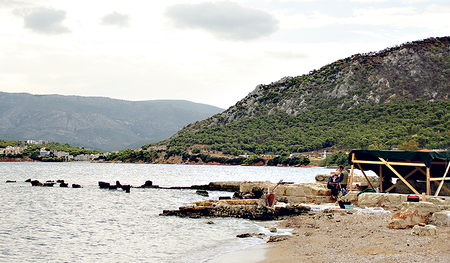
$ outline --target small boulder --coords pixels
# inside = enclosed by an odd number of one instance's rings
[[[195,192],[199,195],[207,197],[209,196],[208,192],[205,190],[198,190]]]
[[[140,187],[143,188],[149,188],[153,187],[153,185],[152,181],[148,180],[144,183],[145,184]]]
[[[101,181],[98,182],[100,188],[103,189],[108,189],[110,187],[110,183]]]
[[[127,193],[130,193],[131,185],[122,185],[122,189]]]
[[[40,181],[36,180],[34,180],[30,181],[31,185],[34,186],[43,186],[43,185]]]
[[[441,212],[436,212],[432,214],[431,221],[432,223],[437,226],[442,226],[449,227],[450,225],[450,211],[439,211]]]
[[[268,241],[267,242],[267,243],[274,242],[278,242],[283,241],[289,238],[286,236],[270,236]]]
[[[436,226],[432,225],[424,225],[426,226],[415,225],[412,229],[412,233],[413,235],[426,236],[432,236],[437,235],[437,230]]]
[[[242,233],[244,234],[239,234],[235,237],[242,238],[246,238],[251,237],[254,235],[250,233]]]

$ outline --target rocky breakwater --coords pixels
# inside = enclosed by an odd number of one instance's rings
[[[164,210],[161,215],[166,216],[175,216],[196,218],[201,217],[230,217],[243,218],[255,220],[273,220],[282,218],[288,216],[304,214],[310,212],[310,207],[301,205],[291,205],[270,207],[263,205],[258,205],[260,199],[246,199],[244,200],[213,200],[197,202],[194,206],[181,207],[177,210]]]

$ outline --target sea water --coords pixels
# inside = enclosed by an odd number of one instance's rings
[[[331,173],[332,169],[318,168],[260,167],[234,166],[135,164],[68,163],[14,163],[2,162],[0,166],[0,262],[178,262],[207,262],[221,254],[237,251],[264,242],[261,238],[238,239],[237,234],[269,232],[255,221],[233,218],[183,218],[171,216],[160,216],[163,210],[177,209],[181,206],[191,205],[198,200],[217,199],[221,196],[233,196],[230,192],[209,191],[210,197],[204,197],[197,194],[195,190],[156,189],[132,188],[130,194],[120,190],[111,190],[99,189],[98,181],[114,183],[118,180],[123,184],[139,186],[150,180],[156,185],[164,187],[201,185],[217,181],[269,181],[276,183],[280,180],[297,183],[313,182],[316,174]],[[63,179],[69,184],[69,188],[60,188],[57,183],[54,187],[33,187],[24,180],[29,179],[42,181]],[[70,188],[71,184],[81,184],[82,189]],[[10,179],[17,183],[5,183]]]

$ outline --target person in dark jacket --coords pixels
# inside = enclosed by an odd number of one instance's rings
[[[330,177],[327,184],[327,188],[330,189],[331,189],[331,195],[333,198],[337,198],[339,191],[340,187],[338,182],[337,181],[339,178],[337,173],[336,173],[331,176]]]

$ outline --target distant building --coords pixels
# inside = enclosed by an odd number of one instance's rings
[[[60,158],[63,157],[67,160],[70,154],[69,153],[69,152],[60,151],[56,151],[53,153],[56,157]]]
[[[81,154],[76,156],[72,159],[75,161],[91,161],[92,159],[92,155],[90,154]]]
[[[49,156],[51,152],[46,150],[45,148],[41,148],[39,153],[41,157],[42,156]]]

